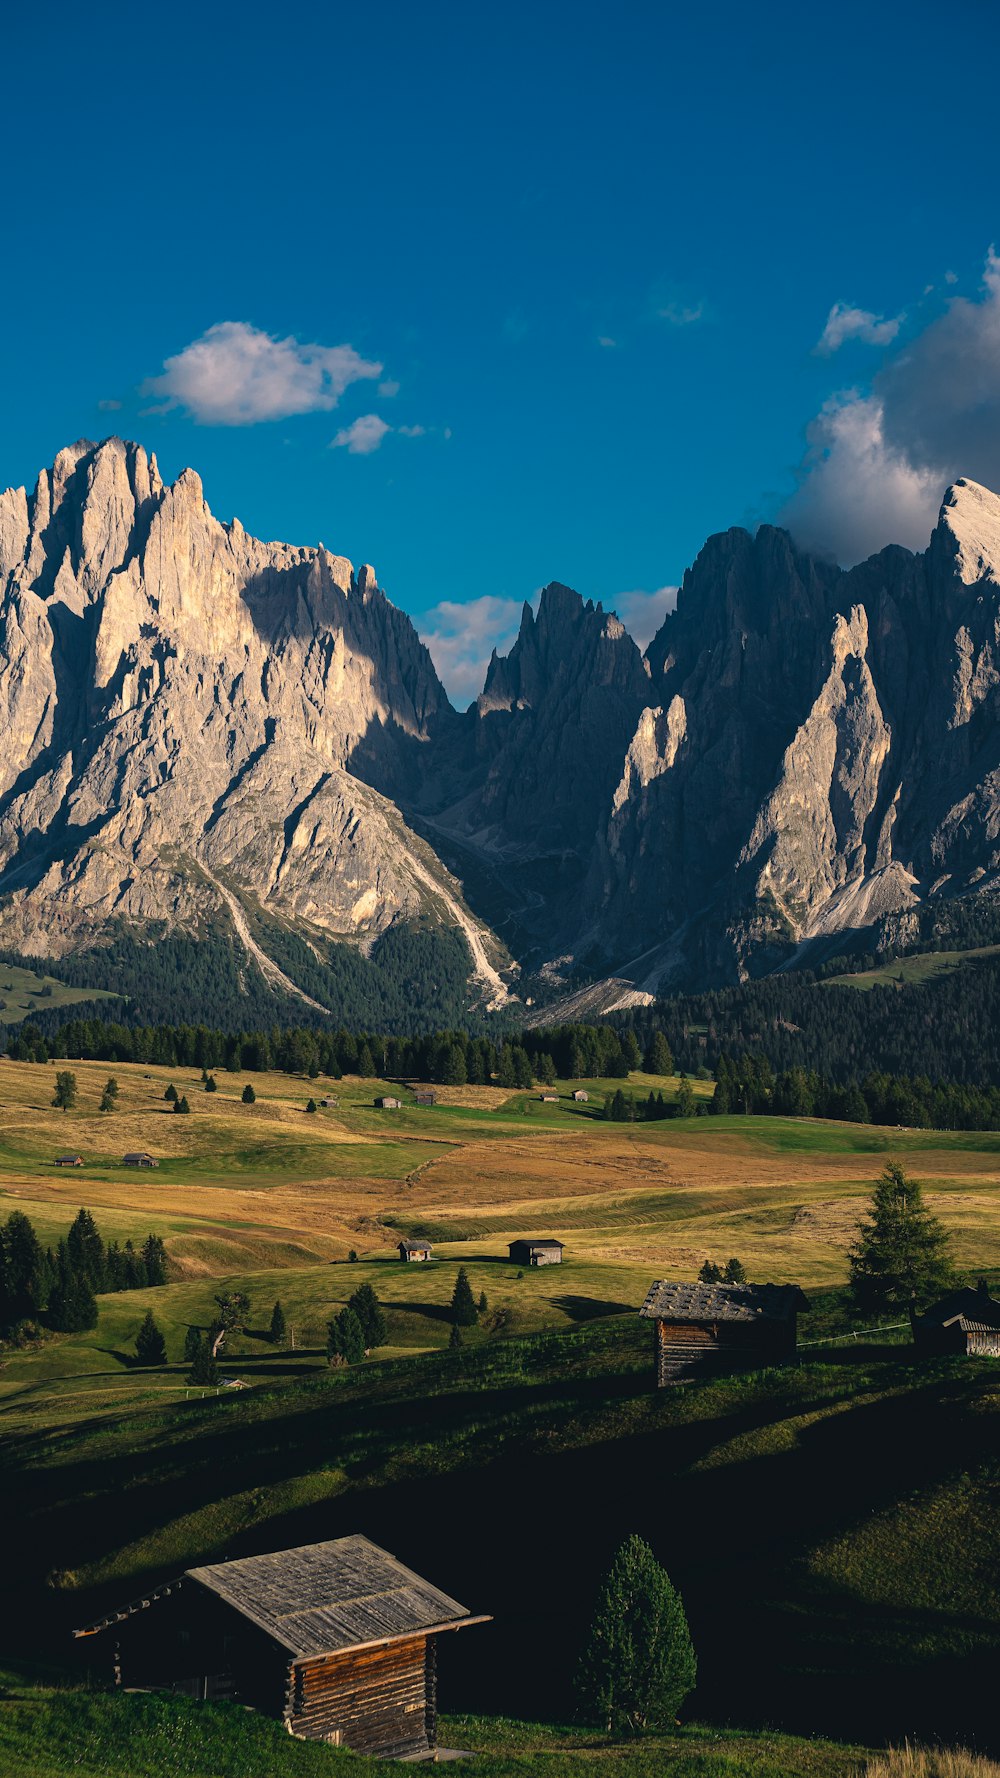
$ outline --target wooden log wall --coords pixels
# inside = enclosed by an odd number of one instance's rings
[[[359,1752],[397,1758],[429,1752],[434,1744],[428,1733],[428,1638],[420,1636],[379,1649],[358,1650],[329,1658],[297,1662],[289,1726],[294,1734],[313,1739],[339,1738],[340,1744]]]
[[[764,1327],[742,1323],[702,1324],[657,1320],[656,1353],[657,1381],[659,1387],[705,1378],[731,1371],[759,1368],[784,1361],[794,1355],[796,1344],[795,1324],[769,1324]]]

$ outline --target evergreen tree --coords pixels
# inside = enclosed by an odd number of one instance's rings
[[[65,1111],[74,1107],[77,1099],[77,1082],[75,1074],[69,1071],[59,1071],[56,1075],[55,1093],[51,1103],[54,1108],[60,1108]]]
[[[151,1311],[147,1312],[136,1337],[136,1356],[139,1364],[149,1367],[164,1365],[167,1360],[166,1344],[163,1335],[154,1318]]]
[[[699,1281],[705,1283],[715,1283],[721,1281],[722,1273],[718,1265],[706,1259],[701,1268],[698,1275]]]
[[[639,1044],[633,1030],[629,1027],[621,1035],[620,1041],[622,1052],[626,1067],[629,1072],[639,1068],[642,1062],[642,1055]]]
[[[74,1269],[66,1241],[60,1241],[56,1257],[56,1280],[49,1296],[47,1316],[50,1326],[57,1331],[70,1333],[90,1330],[98,1325],[98,1312],[96,1299],[85,1273]]]
[[[173,1083],[170,1083],[164,1093],[164,1100],[171,1103],[176,1103],[179,1096]]]
[[[51,1272],[31,1221],[23,1212],[13,1210],[0,1230],[0,1249],[3,1261],[2,1269],[3,1299],[0,1303],[0,1325],[8,1327],[23,1319],[36,1316],[45,1309],[51,1286]]]
[[[578,1691],[587,1714],[610,1734],[638,1736],[671,1728],[696,1679],[696,1659],[681,1599],[647,1543],[634,1535],[621,1545],[599,1591],[596,1609],[578,1673]]]
[[[451,1304],[451,1318],[456,1326],[467,1327],[475,1325],[477,1318],[476,1306],[465,1268],[461,1266],[456,1279]]]
[[[145,1281],[148,1286],[157,1287],[167,1284],[167,1268],[165,1247],[162,1238],[150,1232],[144,1241],[141,1253],[141,1260],[145,1276]]]
[[[372,1350],[386,1343],[388,1332],[386,1319],[375,1290],[370,1284],[364,1283],[350,1297],[348,1305],[357,1316],[363,1330],[365,1350]]]
[[[515,1066],[512,1046],[508,1042],[502,1046],[498,1076],[498,1085],[504,1089],[511,1089],[517,1086],[517,1074]]]
[[[465,1053],[461,1045],[457,1041],[449,1045],[445,1056],[441,1073],[441,1079],[444,1084],[458,1086],[466,1084],[467,1080],[467,1073]]]
[[[744,1267],[738,1258],[730,1258],[727,1262],[723,1276],[725,1282],[733,1284],[743,1284],[746,1280],[746,1275]]]
[[[230,1291],[216,1295],[215,1300],[218,1310],[211,1334],[211,1347],[213,1357],[217,1356],[230,1333],[240,1333],[245,1329],[251,1313],[251,1300],[244,1291]]]
[[[356,1249],[350,1249],[347,1257],[348,1263],[357,1263],[358,1259],[358,1254]]]
[[[859,1225],[857,1242],[849,1251],[851,1293],[858,1311],[868,1314],[906,1307],[916,1313],[953,1283],[949,1236],[937,1218],[926,1209],[920,1184],[908,1177],[899,1163],[889,1162],[877,1182],[866,1217]]]
[[[188,1380],[192,1385],[206,1387],[218,1386],[218,1370],[210,1339],[199,1336],[192,1360]]]
[[[248,1082],[244,1087],[241,1098],[243,1104],[253,1104],[257,1098],[252,1084]]]
[[[274,1305],[271,1317],[269,1335],[272,1344],[279,1346],[283,1343],[286,1336],[286,1319],[280,1299]]]
[[[460,1348],[463,1344],[463,1338],[460,1325],[454,1321],[451,1326],[448,1345],[451,1350]]]
[[[868,1104],[863,1093],[857,1085],[853,1084],[847,1090],[844,1096],[841,1112],[843,1119],[850,1122],[868,1124],[871,1120]]]
[[[485,1290],[482,1290],[480,1296],[477,1307],[477,1312],[480,1318],[484,1316],[488,1311],[488,1300]]]
[[[537,1076],[541,1083],[547,1086],[551,1086],[555,1084],[557,1078],[555,1065],[552,1055],[547,1051],[543,1051],[538,1057],[536,1065]]]
[[[186,1332],[183,1353],[184,1359],[190,1366],[194,1360],[202,1341],[201,1329],[193,1325],[189,1325]]]
[[[673,1059],[668,1042],[662,1031],[655,1031],[646,1050],[644,1061],[644,1071],[658,1075],[672,1075],[674,1066]]]
[[[364,1359],[365,1349],[364,1332],[360,1321],[354,1310],[348,1304],[328,1326],[327,1353],[330,1360],[338,1360],[349,1365],[360,1363]]]
[[[185,1114],[189,1114],[190,1108],[186,1095],[182,1095],[174,1104],[173,1109],[175,1113]]]
[[[356,1071],[359,1076],[366,1079],[375,1078],[377,1073],[375,1060],[371,1049],[367,1041],[363,1041],[359,1046]]]
[[[213,1075],[208,1075],[205,1080],[204,1090],[208,1093],[215,1093],[217,1090],[217,1081]]]
[[[81,1209],[70,1228],[67,1238],[67,1250],[71,1270],[85,1279],[94,1293],[103,1291],[106,1287],[106,1255],[103,1241],[92,1215],[87,1209]]]
[[[318,1108],[316,1101],[312,1098],[310,1098],[307,1103],[306,1108],[306,1112],[311,1114],[316,1113]]]
[[[690,1081],[682,1075],[678,1088],[675,1101],[678,1116],[684,1118],[692,1116],[695,1110],[695,1096]]]
[[[112,1111],[116,1108],[116,1104],[119,1093],[118,1084],[114,1077],[110,1077],[103,1090],[98,1110],[103,1113]]]

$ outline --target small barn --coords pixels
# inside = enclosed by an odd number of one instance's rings
[[[304,1547],[196,1568],[74,1633],[78,1641],[95,1638],[115,1685],[140,1690],[164,1690],[202,1700],[229,1699],[283,1721],[292,1734],[382,1757],[417,1758],[433,1755],[436,1744],[436,1662],[439,1635],[490,1620],[476,1616],[363,1536],[355,1535]]]
[[[543,1093],[539,1095],[541,1103],[558,1103],[558,1095],[553,1092],[549,1093]]]
[[[797,1344],[797,1314],[809,1306],[799,1287],[791,1285],[711,1283],[674,1283],[663,1281],[652,1284],[639,1314],[654,1321],[657,1386],[707,1379],[726,1371],[758,1369],[794,1358]]]
[[[56,1158],[54,1165],[65,1167],[79,1167],[83,1165],[83,1157],[78,1154],[67,1154]]]
[[[396,1097],[388,1095],[375,1097],[374,1103],[375,1107],[381,1109],[399,1109],[401,1106],[401,1101]]]
[[[414,1090],[413,1098],[416,1105],[421,1106],[434,1106],[437,1102],[437,1095],[435,1091],[428,1087],[422,1087]]]
[[[572,1096],[574,1101],[580,1103],[585,1103],[589,1102],[589,1093],[585,1090],[579,1089],[574,1091]]]
[[[323,1108],[335,1108],[339,1106],[339,1097],[329,1095],[320,1099],[320,1103]]]
[[[122,1165],[131,1167],[150,1168],[155,1168],[159,1166],[159,1160],[149,1153],[144,1151],[126,1153],[122,1160]]]
[[[564,1244],[557,1240],[549,1238],[519,1238],[509,1244],[509,1260],[521,1266],[540,1266],[562,1263]]]
[[[1000,1358],[1000,1303],[993,1299],[984,1283],[975,1289],[965,1288],[951,1292],[915,1319],[913,1330],[916,1347],[927,1354],[960,1354]]]
[[[402,1239],[398,1245],[400,1259],[406,1262],[425,1262],[430,1260],[432,1253],[432,1247],[429,1242],[417,1239]]]

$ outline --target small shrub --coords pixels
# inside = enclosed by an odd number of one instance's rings
[[[256,1095],[252,1084],[248,1082],[244,1088],[241,1098],[243,1104],[251,1104],[255,1103]]]

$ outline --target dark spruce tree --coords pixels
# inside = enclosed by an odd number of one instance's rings
[[[456,1278],[451,1304],[451,1320],[456,1327],[471,1327],[477,1323],[477,1311],[475,1301],[465,1268],[461,1267]]]
[[[56,1281],[50,1293],[47,1314],[49,1325],[56,1331],[68,1333],[89,1331],[98,1325],[98,1309],[95,1296],[85,1273],[76,1271],[73,1266],[66,1241],[60,1241],[56,1256]]]
[[[184,1360],[190,1365],[192,1365],[202,1341],[201,1331],[197,1326],[189,1325],[186,1332],[183,1351]]]
[[[173,1083],[169,1083],[164,1093],[164,1101],[176,1104],[179,1096]]]
[[[59,1108],[65,1111],[74,1107],[77,1099],[77,1083],[75,1074],[70,1071],[61,1071],[56,1074],[55,1094],[51,1103],[54,1108]]]
[[[668,1042],[662,1031],[656,1031],[651,1038],[644,1057],[644,1070],[648,1073],[669,1077],[673,1072],[673,1059]]]
[[[388,1331],[386,1319],[377,1295],[371,1284],[364,1283],[350,1297],[348,1306],[353,1310],[362,1326],[365,1350],[374,1350],[386,1343]]]
[[[167,1360],[166,1343],[162,1332],[156,1322],[151,1311],[148,1310],[136,1336],[136,1357],[139,1364],[146,1367],[163,1366]]]
[[[279,1300],[274,1303],[270,1321],[269,1336],[272,1344],[279,1346],[283,1344],[287,1333],[286,1319],[281,1302]]]
[[[193,1352],[188,1380],[192,1385],[206,1387],[218,1386],[218,1370],[210,1339],[199,1335],[196,1346]]]
[[[849,1252],[851,1294],[857,1310],[864,1314],[880,1314],[904,1308],[915,1314],[954,1283],[947,1231],[926,1207],[920,1185],[908,1177],[899,1163],[889,1162],[877,1182],[866,1217],[859,1225],[857,1240]]]
[[[242,1093],[241,1098],[243,1104],[251,1104],[255,1103],[256,1095],[252,1084],[248,1082],[245,1086]]]
[[[580,1663],[577,1684],[582,1707],[589,1719],[615,1737],[636,1736],[671,1729],[696,1680],[696,1660],[682,1601],[648,1544],[634,1535],[620,1547],[600,1587],[594,1617]]]
[[[327,1353],[329,1362],[351,1365],[359,1363],[364,1359],[365,1343],[362,1325],[355,1311],[350,1306],[346,1306],[328,1325]]]
[[[71,1226],[67,1238],[67,1249],[71,1268],[74,1273],[85,1278],[94,1293],[99,1293],[107,1289],[107,1269],[104,1243],[90,1210],[82,1208]]]

